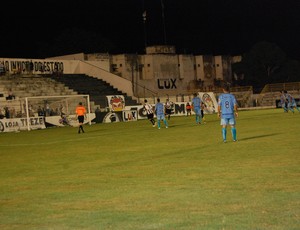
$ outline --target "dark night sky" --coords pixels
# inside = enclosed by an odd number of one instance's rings
[[[238,55],[248,51],[256,42],[265,41],[277,44],[290,58],[300,59],[300,0],[87,0],[83,1],[51,0],[30,0],[21,2],[10,1],[5,4],[5,8],[1,7],[0,57],[13,58],[39,58],[37,50],[41,43],[51,44],[58,35],[68,28],[77,28],[97,32],[115,44],[116,48],[111,53],[144,53],[145,36],[148,45],[159,45],[165,43],[164,30],[166,35],[166,44],[175,46],[178,53],[196,54],[231,55]],[[141,16],[146,9],[147,19],[145,27]],[[162,20],[162,12],[161,1],[163,1],[164,9],[164,20]]]

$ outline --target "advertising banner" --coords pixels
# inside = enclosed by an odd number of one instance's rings
[[[137,121],[138,119],[138,111],[136,110],[123,110],[122,113],[123,117],[123,121]]]
[[[78,126],[78,121],[76,115],[65,115],[63,116],[49,116],[45,117],[46,124],[49,124],[55,126],[71,126],[75,127]],[[95,113],[89,113],[91,114],[87,114],[85,120],[84,119],[84,124],[86,124],[96,118]]]
[[[123,95],[109,95],[108,97],[107,95],[108,104],[110,111],[118,112],[123,110],[125,106],[125,99]]]
[[[0,132],[17,132],[23,130],[28,130],[28,127],[27,118],[2,118],[4,119],[0,119]],[[30,117],[29,120],[30,129],[33,130],[40,129],[44,129],[46,128],[45,124],[44,117],[40,116],[38,117]]]
[[[206,107],[204,111],[206,113],[212,114],[213,113],[217,112],[218,104],[215,96],[213,92],[199,92],[199,97],[201,98],[202,102],[204,102]]]

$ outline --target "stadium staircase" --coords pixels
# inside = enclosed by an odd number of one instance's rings
[[[62,83],[69,88],[75,90],[79,94],[87,94],[90,96],[90,100],[95,102],[94,103],[101,106],[99,108],[107,108],[108,104],[106,96],[111,95],[124,95],[126,105],[139,105],[139,103],[131,97],[115,88],[108,83],[100,79],[89,76],[85,74],[63,74],[58,76],[52,75],[44,75],[50,78]]]

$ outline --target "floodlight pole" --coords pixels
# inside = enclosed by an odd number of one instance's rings
[[[146,53],[147,41],[147,37],[146,22],[146,12],[145,10],[142,16],[143,16],[143,21],[144,35],[144,41],[145,51]]]

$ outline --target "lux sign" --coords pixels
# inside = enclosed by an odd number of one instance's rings
[[[176,89],[177,88],[175,84],[177,79],[157,79],[158,88],[161,89],[174,89],[172,88]]]

